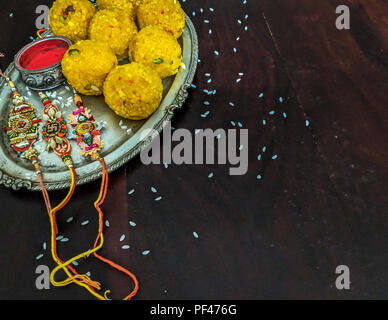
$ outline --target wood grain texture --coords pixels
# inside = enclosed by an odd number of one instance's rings
[[[196,165],[190,166],[143,166],[138,157],[112,176],[104,212],[109,222],[103,254],[128,267],[138,276],[142,287],[136,299],[253,299],[296,298],[329,299],[386,298],[388,253],[387,224],[387,119],[388,41],[387,0],[318,0],[248,0],[247,5],[233,0],[200,2],[188,0],[182,6],[190,14],[199,35],[200,62],[195,80],[196,89],[191,89],[189,99],[173,120],[173,127],[190,129],[217,128],[232,129],[231,120],[249,129],[249,171],[245,176],[230,177],[227,166]],[[0,197],[3,207],[0,228],[0,298],[58,299],[63,298],[90,299],[86,292],[76,287],[38,291],[34,286],[36,265],[40,264],[53,265],[47,251],[41,261],[34,258],[42,252],[42,243],[49,240],[49,226],[40,195],[23,191],[15,192],[0,187]],[[100,188],[97,182],[80,188],[71,204],[58,216],[60,231],[72,240],[59,246],[62,257],[68,257],[94,242],[97,228],[97,216],[91,205]],[[9,0],[0,13],[1,50],[8,55],[2,68],[34,32],[35,6],[51,2]],[[93,279],[100,280],[116,299],[123,296],[130,288],[131,281],[91,258],[80,264],[79,271],[91,271]],[[352,290],[344,292],[335,288],[335,268],[342,263],[351,268]],[[340,31],[335,28],[335,7],[346,3],[351,9],[351,30]],[[54,203],[60,200],[64,193],[52,193]],[[204,90],[217,90],[216,95],[207,95]],[[205,119],[200,116],[207,110],[212,111]],[[123,244],[131,245],[130,250],[121,250]],[[73,223],[65,223],[69,216],[74,216]],[[84,220],[91,220],[87,226],[80,226]],[[123,233],[127,236],[123,242],[118,241]],[[136,227],[131,227],[128,221],[136,221]],[[143,250],[151,250],[149,255],[142,255]],[[200,236],[197,240],[193,236],[194,231]],[[211,84],[205,74],[210,72]],[[162,201],[153,200],[160,194]]]

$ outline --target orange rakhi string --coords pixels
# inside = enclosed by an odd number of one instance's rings
[[[90,110],[83,105],[83,102],[81,97],[75,93],[74,100],[78,108],[69,117],[69,121],[73,129],[71,137],[77,140],[77,143],[81,149],[81,154],[86,157],[90,156],[92,160],[100,160],[102,167],[102,178],[99,196],[95,202],[94,205],[99,215],[99,228],[97,237],[93,249],[93,255],[98,259],[129,276],[134,281],[134,289],[123,300],[129,300],[136,295],[139,289],[139,282],[133,273],[112,261],[101,256],[97,252],[103,245],[104,241],[103,230],[103,220],[104,216],[100,207],[106,199],[109,180],[108,170],[104,159],[98,155],[104,144],[102,140],[100,131],[103,127],[103,124],[94,120]],[[89,132],[85,133],[84,130],[79,130],[82,123],[85,127],[92,128]]]
[[[95,203],[95,207],[99,214],[99,232],[94,245],[94,249],[97,246],[98,242],[103,236],[103,213],[100,207],[103,203],[106,197],[108,185],[109,180],[107,167],[105,162],[103,158],[100,161],[103,167],[103,175],[101,187],[100,194],[98,198]],[[133,281],[135,285],[134,288],[130,294],[126,296],[123,300],[129,300],[134,297],[137,293],[139,289],[139,283],[135,275],[128,270],[124,268],[112,261],[101,256],[94,251],[94,256],[105,263],[122,272],[129,276]]]
[[[92,280],[86,275],[76,273],[73,275],[66,269],[69,268],[73,269],[69,266],[72,262],[84,257],[85,257],[91,253],[91,251],[84,252],[69,260],[64,262],[58,258],[57,253],[56,238],[54,230],[56,213],[62,209],[70,200],[74,192],[76,183],[76,175],[75,171],[73,167],[70,168],[70,170],[72,181],[71,186],[67,195],[65,198],[58,206],[51,210],[50,214],[51,232],[52,230],[51,243],[51,251],[53,258],[58,265],[57,267],[53,269],[51,273],[50,278],[51,283],[55,286],[66,286],[73,282],[83,287],[96,297],[102,300],[106,298],[102,296],[95,292],[94,288],[98,290],[101,288],[100,283]],[[58,282],[55,279],[55,275],[60,269],[64,270],[68,277],[68,278],[62,281]]]
[[[41,29],[37,31],[37,34],[40,39],[42,39],[42,37],[41,33],[42,33],[48,30],[49,29]]]
[[[51,209],[52,211],[51,203],[48,192],[44,184],[40,167],[39,163],[36,161],[34,164],[35,169],[37,174],[38,180],[40,184],[46,208],[49,215],[50,215]],[[56,225],[55,228],[55,232],[57,235],[58,231]]]

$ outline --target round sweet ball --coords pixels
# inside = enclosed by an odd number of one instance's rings
[[[185,23],[185,15],[183,10],[178,0],[143,0],[138,9],[138,22],[141,29],[149,25],[159,25],[168,32],[174,35],[178,39],[182,34],[184,29]]]
[[[168,77],[177,73],[182,63],[182,50],[177,40],[174,36],[167,32],[159,26],[147,26],[140,31],[134,38],[130,46],[129,55],[131,60],[145,65],[156,71],[162,79]]]
[[[50,28],[56,36],[62,36],[67,38],[74,42],[86,39],[88,35],[88,30],[91,19],[96,14],[96,10],[92,3],[88,0],[56,0],[53,4],[50,10],[49,15]]]
[[[136,5],[135,0],[97,0],[96,2],[99,9],[99,10],[113,8],[117,8],[130,15],[135,18],[136,12]]]
[[[138,63],[134,62],[129,64],[115,67],[108,75],[104,84],[104,94],[107,105],[118,115],[124,118],[135,120],[140,120],[148,118],[156,111],[160,104],[162,99],[163,88],[162,81],[156,72],[150,68]]]
[[[128,57],[128,50],[129,44],[137,33],[137,27],[133,18],[128,14],[117,8],[113,8],[109,9],[105,9],[98,11],[96,15],[92,19],[89,30],[89,39],[105,42],[117,56],[119,60],[124,59]]]
[[[62,61],[62,71],[69,84],[79,92],[85,95],[101,95],[104,81],[109,72],[118,64],[117,58],[108,45],[102,42],[91,40],[83,40],[71,46],[66,53]]]

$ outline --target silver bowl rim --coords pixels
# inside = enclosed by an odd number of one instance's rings
[[[29,43],[19,50],[17,54],[15,55],[14,60],[14,64],[17,70],[29,74],[34,74],[43,73],[52,69],[54,69],[61,65],[62,59],[58,62],[52,65],[45,68],[33,70],[23,68],[20,64],[20,59],[23,53],[26,51],[39,43],[48,41],[57,40],[61,40],[65,42],[69,45],[69,49],[72,44],[73,44],[71,40],[67,38],[58,36],[51,36],[53,37],[48,37],[35,40]]]

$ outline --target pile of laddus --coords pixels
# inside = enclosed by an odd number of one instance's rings
[[[50,26],[55,35],[66,37],[76,43],[69,48],[62,61],[63,74],[71,85],[80,93],[86,95],[104,95],[106,103],[117,114],[122,117],[134,120],[145,119],[154,113],[160,104],[162,98],[163,88],[162,79],[176,74],[182,65],[182,49],[178,41],[183,32],[185,24],[185,15],[178,0],[96,0],[96,7],[88,0],[56,0],[50,10]]]

